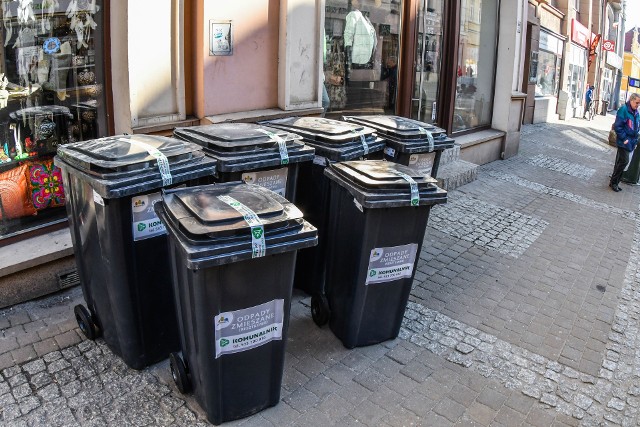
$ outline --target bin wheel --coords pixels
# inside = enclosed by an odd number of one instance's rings
[[[330,316],[330,311],[328,301],[325,295],[320,293],[317,293],[312,296],[311,301],[311,312],[313,320],[317,326],[321,327],[325,325],[329,320]]]
[[[184,394],[189,392],[191,390],[191,386],[190,382],[185,365],[181,357],[178,353],[171,353],[169,359],[170,357],[170,368],[173,379],[179,391]]]
[[[86,307],[82,305],[76,305],[74,308],[74,313],[79,327],[83,334],[90,340],[95,340],[99,335],[99,331],[96,323],[92,315]]]

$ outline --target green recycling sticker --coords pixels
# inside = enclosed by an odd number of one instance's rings
[[[264,129],[258,129],[258,131],[263,133],[270,137],[273,141],[274,139],[278,145],[279,152],[281,160],[281,165],[285,165],[289,164],[289,159],[288,152],[285,139],[284,139],[273,133]]]
[[[236,210],[240,213],[251,228],[252,248],[252,258],[264,257],[266,253],[266,244],[264,236],[264,228],[261,221],[256,213],[249,208],[230,196],[218,196],[217,198]]]
[[[255,239],[259,239],[263,237],[264,231],[261,227],[256,227],[252,228],[252,234]]]
[[[410,191],[411,195],[410,204],[412,206],[419,206],[419,191],[418,186],[415,180],[410,176],[404,173],[397,170],[391,169],[388,171],[400,177],[410,184]]]

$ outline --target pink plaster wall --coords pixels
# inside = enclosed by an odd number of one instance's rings
[[[205,1],[197,8],[202,30],[199,43],[196,44],[198,58],[195,59],[196,68],[201,67],[194,75],[195,81],[196,113],[199,117],[228,113],[276,107],[278,94],[277,89],[278,46],[279,26],[279,0],[258,1],[252,0],[234,0],[233,2]],[[209,56],[209,19],[232,20],[233,30],[233,56]]]

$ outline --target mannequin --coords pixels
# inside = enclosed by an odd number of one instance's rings
[[[351,64],[356,64],[363,65],[368,63],[376,49],[377,43],[377,38],[375,29],[373,25],[370,21],[359,9],[360,4],[358,0],[353,0],[351,4],[353,10],[347,14],[344,32],[344,40],[346,63],[347,67],[346,79],[349,80]]]

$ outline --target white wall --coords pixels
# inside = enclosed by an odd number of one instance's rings
[[[510,121],[517,119],[513,115],[511,105],[512,95],[519,90],[523,70],[521,65],[523,52],[522,43],[526,26],[526,6],[527,0],[514,0],[512,1],[502,1],[500,7],[500,16],[499,39],[493,114],[492,127],[499,130],[508,131]]]
[[[320,83],[322,78],[321,71],[321,59],[322,26],[324,22],[324,0],[280,0],[280,31],[279,54],[278,83],[278,104],[281,109],[286,110],[301,108],[312,108],[321,106]]]
[[[170,122],[184,119],[184,67],[182,55],[183,25],[182,0],[129,0],[128,41],[128,55],[132,127]]]

